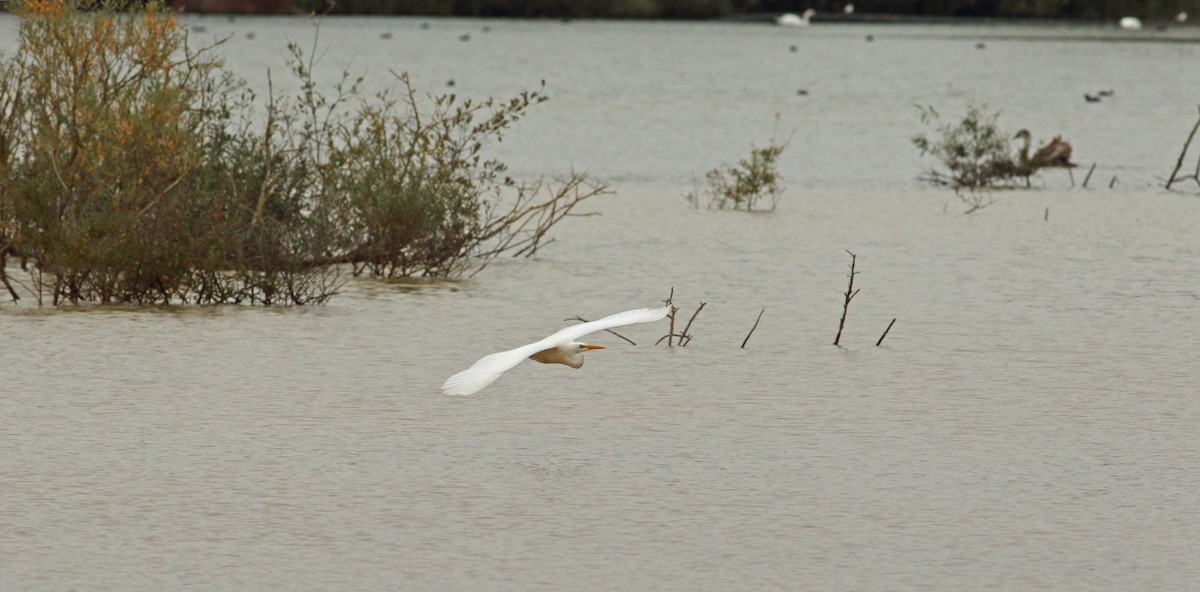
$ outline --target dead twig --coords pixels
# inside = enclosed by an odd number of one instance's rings
[[[680,309],[671,305],[672,309],[669,316],[671,323],[668,334],[661,337],[655,344],[656,346],[664,340],[668,340],[668,345],[673,347],[674,339],[678,337],[678,342],[681,347],[685,347],[691,340],[693,336],[689,331],[692,324],[696,317],[706,304],[705,302],[701,302],[699,307],[693,314],[681,332],[675,333],[675,315]]]
[[[1198,173],[1189,176],[1179,177],[1177,175],[1182,165],[1188,151],[1191,143],[1200,127],[1200,119],[1198,119],[1188,136],[1180,153],[1174,169],[1168,178],[1165,188],[1170,189],[1172,184],[1178,180],[1193,179],[1200,184],[1200,159],[1198,159],[1197,169]]]
[[[675,319],[675,314],[679,309],[673,305],[673,299],[674,289],[672,285],[668,298],[664,300],[664,304],[670,308],[670,312],[668,316],[670,323],[669,330],[667,334],[659,338],[655,343],[656,346],[661,343],[664,339],[668,340],[668,346],[673,348],[674,338],[677,337],[674,329]]]
[[[889,332],[892,327],[896,321],[896,318],[893,318],[879,339],[875,345],[880,346],[882,342]]]
[[[749,332],[743,341],[741,345],[741,349],[744,349],[750,337],[753,333],[757,327],[765,310],[765,308],[759,311],[760,312],[754,324]]]
[[[1090,168],[1082,184],[1082,188],[1087,188],[1087,184],[1094,171],[1096,167],[1096,163],[1093,163]]]
[[[680,334],[681,346],[685,346],[692,340],[692,335],[689,331],[692,324],[695,319],[706,304],[705,302],[701,301],[698,307],[689,320]]]
[[[852,259],[850,267],[848,288],[844,295],[843,312],[839,323],[839,327],[833,344],[840,347],[840,338],[842,334],[848,310],[849,304],[853,297],[857,295],[858,291],[853,289],[853,281],[858,272],[855,271],[856,259],[856,255],[846,249],[847,253],[851,255]]]

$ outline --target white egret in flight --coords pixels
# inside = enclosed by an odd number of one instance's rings
[[[484,388],[499,378],[502,374],[528,358],[545,364],[556,363],[579,369],[583,364],[583,352],[594,349],[605,349],[601,346],[583,343],[576,340],[595,332],[635,324],[652,322],[665,318],[670,312],[670,306],[659,308],[644,308],[625,311],[596,320],[566,327],[537,342],[506,351],[488,355],[482,358],[469,368],[448,378],[441,387],[444,395],[470,395]]]

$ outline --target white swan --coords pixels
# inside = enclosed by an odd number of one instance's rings
[[[776,24],[783,26],[808,26],[812,17],[816,14],[815,10],[810,8],[804,11],[803,15],[799,16],[794,13],[787,13],[779,15],[775,20]]]
[[[1128,30],[1140,30],[1142,27],[1142,22],[1137,17],[1128,16],[1120,19],[1118,24],[1121,29]]]

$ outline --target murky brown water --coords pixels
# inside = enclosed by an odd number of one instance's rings
[[[575,165],[609,180],[617,194],[591,206],[601,216],[569,220],[537,259],[498,262],[471,281],[385,284],[353,281],[329,306],[302,309],[48,310],[7,306],[0,313],[0,589],[402,589],[406,590],[1187,589],[1200,580],[1200,382],[1195,363],[1200,323],[1198,197],[1157,190],[1194,118],[1198,81],[1183,78],[1200,51],[1196,45],[1071,40],[1077,29],[814,27],[804,31],[736,25],[521,22],[430,21],[349,19],[325,23],[331,70],[346,56],[360,69],[408,68],[420,84],[472,94],[509,94],[545,78],[553,99],[520,124],[500,150],[521,174],[551,174]],[[1004,108],[1003,124],[1071,138],[1079,162],[1099,164],[1090,189],[1070,189],[1065,174],[1046,175],[1039,190],[999,194],[997,204],[969,217],[951,194],[916,184],[923,163],[907,140],[920,129],[911,103],[932,104],[953,115],[972,99]],[[653,347],[665,324],[624,330],[637,347],[605,335],[581,371],[525,363],[473,398],[440,397],[439,383],[482,355],[538,339],[575,314],[591,317],[659,302],[673,285],[686,314],[705,300],[689,348]],[[746,215],[689,210],[682,197],[705,169],[740,157],[770,136],[775,111],[792,139],[781,166],[789,190],[774,214]],[[292,19],[208,19],[207,35],[231,34],[229,61],[247,76],[281,60],[283,39],[305,40],[308,26]],[[849,255],[857,252],[860,274],[841,349],[833,347]],[[1082,93],[1115,88],[1101,104],[1085,104]],[[763,321],[744,350],[738,347],[763,307]],[[898,319],[881,348],[873,345],[893,316]]]

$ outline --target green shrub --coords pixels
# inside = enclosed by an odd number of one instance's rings
[[[934,127],[933,138],[923,133],[911,139],[923,156],[932,155],[940,161],[944,169],[932,169],[923,175],[922,179],[934,184],[950,186],[956,190],[973,190],[1012,186],[1019,179],[1027,178],[1033,171],[1016,160],[1011,150],[1011,135],[998,129],[997,123],[1000,113],[988,111],[985,107],[970,106],[961,121],[956,124],[941,123],[940,115],[931,107],[920,108],[921,123]]]
[[[777,161],[787,144],[773,140],[764,148],[751,147],[750,159],[743,159],[735,166],[724,166],[715,168],[706,173],[707,185],[702,194],[708,199],[708,207],[718,209],[743,209],[747,211],[753,211],[761,206],[760,202],[769,202],[768,210],[774,210],[782,194],[783,190],[779,183],[782,178],[777,171]],[[692,206],[698,208],[702,193],[699,189],[687,194],[686,198]]]
[[[605,191],[584,175],[572,173],[558,189],[508,178],[503,163],[483,159],[482,152],[530,107],[547,99],[540,91],[524,93],[508,102],[460,100],[453,95],[430,97],[424,105],[404,74],[397,75],[405,94],[398,100],[386,94],[364,99],[346,74],[328,97],[313,83],[313,60],[292,44],[289,66],[302,85],[295,97],[267,96],[265,118],[254,114],[255,97],[213,57],[214,47],[191,50],[174,15],[155,4],[123,14],[110,7],[84,13],[82,0],[20,0],[12,4],[19,17],[20,48],[13,57],[0,56],[0,279],[14,300],[19,298],[15,283],[41,302],[214,303],[297,304],[324,302],[340,287],[342,269],[384,277],[413,276],[447,277],[477,271],[499,254],[527,255],[537,251],[550,227],[582,201]],[[28,282],[14,282],[4,270],[8,258],[19,259]]]

